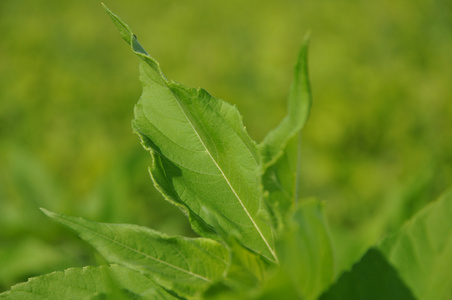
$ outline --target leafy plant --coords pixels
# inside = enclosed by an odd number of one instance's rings
[[[174,237],[137,225],[99,223],[80,218],[67,216],[41,209],[47,216],[73,230],[96,249],[111,264],[107,266],[75,268],[36,277],[12,287],[10,291],[0,294],[3,299],[33,299],[38,298],[79,299],[84,298],[217,299],[365,299],[449,299],[452,294],[452,270],[448,266],[452,264],[452,191],[426,207],[399,231],[369,250],[352,268],[337,278],[334,263],[334,250],[324,212],[324,204],[316,200],[301,200],[298,191],[301,130],[307,121],[311,105],[311,96],[308,77],[307,58],[309,36],[305,40],[296,63],[294,80],[288,99],[288,113],[279,126],[268,134],[262,143],[256,144],[247,134],[237,108],[212,96],[203,89],[190,88],[165,78],[157,61],[148,55],[127,24],[107,9],[123,38],[140,59],[140,77],[144,90],[135,109],[133,128],[152,157],[151,178],[156,188],[172,203],[186,214],[192,227],[202,237],[196,238]]]

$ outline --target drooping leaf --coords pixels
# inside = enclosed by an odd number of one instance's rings
[[[268,194],[268,201],[272,207],[277,223],[280,227],[285,215],[298,199],[299,195],[298,187],[300,159],[301,132],[308,118],[312,101],[308,73],[308,64],[307,59],[309,40],[309,35],[307,35],[301,48],[295,69],[294,75],[294,79],[288,99],[288,110],[287,115],[282,121],[277,128],[270,132],[259,146],[259,150],[263,158],[264,169],[263,180],[264,187]]]
[[[109,13],[125,40],[132,45],[132,49],[142,60],[140,67],[140,77],[143,87],[143,92],[135,109],[134,129],[141,138],[144,147],[150,151],[153,157],[153,164],[151,168],[151,175],[156,186],[168,200],[180,206],[188,214],[194,229],[203,236],[220,239],[221,234],[216,237],[216,232],[234,232],[236,238],[241,244],[262,255],[271,261],[276,262],[277,258],[274,251],[272,228],[265,218],[265,208],[261,183],[261,163],[255,144],[246,132],[240,115],[235,107],[211,96],[205,90],[186,87],[177,83],[168,81],[163,75],[157,62],[144,51],[129,28],[116,15]]]
[[[379,247],[388,260],[398,271],[400,275],[410,288],[418,299],[452,299],[452,293],[452,191],[450,191],[435,202],[429,205],[422,210],[397,233],[385,239]]]
[[[43,210],[48,216],[78,233],[80,237],[97,249],[110,263],[116,263],[149,275],[156,282],[167,289],[172,290],[183,296],[192,296],[203,291],[213,282],[222,277],[228,265],[228,251],[220,243],[204,238],[197,238],[169,237],[145,227],[126,224],[111,224],[99,223],[80,218],[66,216]]]
[[[399,276],[396,271],[387,261],[380,251],[376,249],[370,249],[359,262],[354,265],[350,271],[343,273],[333,286],[318,299],[323,300],[340,300],[344,299],[351,300],[379,300],[383,299],[388,300],[408,300],[415,299],[410,290]]]
[[[332,282],[334,278],[334,256],[332,244],[328,226],[324,214],[323,207],[323,203],[315,200],[309,200],[300,204],[294,212],[292,220],[288,224],[282,237],[278,244],[277,251],[281,261],[281,266],[297,291],[300,297],[304,299],[316,299]]]
[[[18,284],[13,286],[10,291],[0,294],[0,299],[69,299],[91,299],[95,298],[112,299],[158,299],[165,300],[177,298],[169,293],[144,275],[138,272],[116,265],[109,266],[73,268],[31,278],[26,282]]]

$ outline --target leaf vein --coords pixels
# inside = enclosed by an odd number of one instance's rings
[[[109,237],[103,234],[97,232],[83,225],[79,224],[76,223],[66,219],[65,221],[82,227],[94,234],[109,241],[136,253],[162,264],[175,269],[181,272],[186,273],[193,276],[203,280],[206,281],[211,282],[211,280],[203,276],[184,269],[159,259],[148,254],[133,248],[127,245]]]

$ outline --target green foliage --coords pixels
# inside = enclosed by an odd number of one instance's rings
[[[80,268],[73,268],[44,275],[32,278],[28,282],[19,284],[12,287],[11,291],[0,294],[0,298],[5,299],[113,299],[177,299],[152,281],[149,277],[129,269],[115,265],[109,266],[90,267]]]
[[[338,280],[320,299],[449,299],[452,295],[452,268],[446,267],[451,265],[452,255],[452,220],[450,216],[452,209],[452,192],[449,191],[436,201],[427,206],[396,233],[384,239],[377,249],[370,249],[359,262],[354,265],[351,271],[344,273]]]
[[[191,239],[179,237],[169,237],[141,226],[122,224],[105,224],[89,221],[85,219],[65,216],[43,210],[48,216],[78,233],[82,239],[91,244],[108,262],[122,265],[152,277],[154,281],[167,289],[172,290],[182,295],[193,296],[196,291],[204,289],[209,284],[219,279],[225,271],[227,266],[228,254],[225,248],[214,241],[206,239]]]
[[[281,239],[278,252],[281,258],[281,266],[297,291],[300,298],[309,299],[317,299],[321,292],[333,282],[334,276],[334,253],[328,226],[323,211],[323,203],[311,199],[300,204],[295,210],[292,217],[284,230]]]
[[[379,247],[389,261],[399,272],[400,276],[412,290],[414,295],[419,299],[449,299],[452,295],[452,269],[446,266],[452,266],[452,220],[451,216],[452,206],[452,191],[449,191],[435,202],[430,204],[426,207],[411,220],[403,226],[401,230],[383,241]]]
[[[374,249],[369,249],[359,262],[355,264],[349,272],[343,273],[336,283],[325,293],[319,298],[320,300],[337,299],[369,299],[373,300],[384,299],[405,299],[403,300],[415,299],[410,291],[398,275],[396,270],[392,267],[378,250]]]
[[[259,146],[264,172],[262,180],[265,189],[268,193],[267,200],[270,206],[273,206],[277,221],[282,225],[284,218],[291,207],[299,198],[299,160],[301,137],[301,130],[307,121],[312,103],[307,64],[308,47],[304,46],[300,52],[295,67],[295,74],[288,100],[287,116],[282,121],[279,126],[270,132]],[[304,44],[307,45],[309,41],[309,36],[305,36]]]
[[[452,198],[450,193],[424,209],[397,233],[385,239],[378,249],[370,249],[350,270],[335,279],[335,253],[322,202],[315,200],[301,200],[299,194],[300,182],[301,132],[308,118],[311,102],[307,63],[308,37],[304,42],[296,64],[294,80],[288,100],[288,113],[279,126],[265,137],[261,144],[256,144],[247,133],[237,108],[212,96],[202,89],[193,89],[166,79],[157,61],[148,55],[127,24],[107,9],[123,38],[140,59],[140,78],[144,90],[135,109],[133,128],[152,157],[150,173],[155,186],[165,199],[179,208],[188,218],[193,229],[201,238],[172,237],[138,225],[100,223],[43,210],[47,216],[73,230],[103,256],[110,266],[75,268],[36,277],[12,287],[10,291],[0,294],[0,298],[11,299],[57,298],[160,299],[318,299],[391,299],[413,299],[413,295],[420,298],[447,299],[452,293],[450,285],[452,274],[446,263],[452,260],[451,233]]]

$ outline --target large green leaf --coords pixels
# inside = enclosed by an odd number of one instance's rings
[[[333,286],[318,299],[323,300],[360,300],[364,299],[369,300],[408,300],[415,299],[408,288],[398,275],[396,270],[390,265],[380,251],[372,248],[367,252],[359,262],[354,265],[350,271],[343,273]]]
[[[142,60],[140,67],[140,77],[143,87],[143,92],[135,109],[134,129],[139,135],[145,148],[151,151],[153,158],[151,173],[155,184],[168,200],[181,206],[189,216],[195,230],[202,235],[209,237],[221,236],[223,232],[234,234],[237,240],[243,245],[272,261],[278,261],[274,250],[272,228],[265,218],[265,208],[261,183],[261,163],[255,144],[245,131],[240,114],[235,107],[211,96],[205,90],[190,88],[167,80],[163,75],[157,62],[144,51],[129,28],[119,18],[108,11],[126,41],[131,45],[132,49]]]
[[[31,278],[26,282],[18,284],[12,287],[10,291],[0,294],[0,299],[75,299],[146,299],[178,299],[172,295],[141,273],[116,265],[108,266],[76,268],[69,269]]]
[[[110,263],[116,263],[150,275],[154,281],[166,288],[185,296],[193,296],[203,291],[213,282],[223,277],[228,265],[229,253],[222,245],[215,241],[203,238],[197,238],[169,237],[145,227],[126,224],[111,224],[99,223],[80,218],[62,215],[43,210],[48,216],[78,233],[80,237],[97,249]]]
[[[324,214],[323,207],[323,203],[315,200],[309,200],[300,204],[294,212],[292,220],[288,224],[282,237],[278,245],[278,252],[281,262],[281,266],[285,272],[300,296],[304,299],[317,299],[318,295],[327,287],[331,284],[334,278],[334,256],[332,244],[328,226]]]
[[[400,275],[419,299],[452,299],[452,191],[449,191],[437,201],[427,206],[411,220],[397,233],[385,239],[380,246],[381,250],[387,258],[390,263],[397,269]]]
[[[301,131],[305,124],[308,118],[312,101],[308,73],[308,56],[309,35],[307,35],[301,48],[295,68],[294,79],[288,99],[288,110],[287,115],[282,121],[277,128],[270,132],[259,146],[260,152],[263,158],[264,169],[263,180],[264,187],[268,194],[268,201],[272,206],[279,225],[290,208],[298,199],[298,188],[300,157]]]

